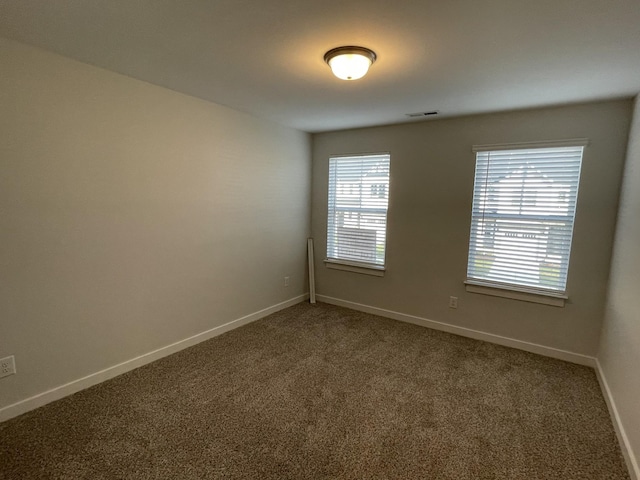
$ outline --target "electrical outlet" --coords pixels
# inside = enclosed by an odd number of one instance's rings
[[[450,296],[449,303],[449,308],[456,309],[458,308],[458,297]]]
[[[290,285],[290,278],[289,276],[285,276],[284,279],[284,286],[287,287]]]
[[[15,364],[15,360],[14,356],[11,356],[0,359],[0,378],[15,374],[16,372]]]

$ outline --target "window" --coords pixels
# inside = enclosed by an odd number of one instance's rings
[[[520,292],[566,298],[566,286],[583,150],[587,140],[577,140],[540,144],[476,147],[476,166],[467,275],[466,284],[513,290]]]
[[[327,239],[327,257],[328,267],[332,263],[344,264],[372,269],[383,270],[385,265],[386,223],[388,202],[390,154],[346,156],[329,158],[328,218]]]

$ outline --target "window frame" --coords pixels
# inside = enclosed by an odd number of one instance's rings
[[[388,224],[388,217],[391,179],[390,172],[391,156],[390,152],[374,152],[370,153],[334,154],[329,156],[327,179],[327,210],[326,225],[327,229],[325,238],[326,243],[324,264],[327,268],[376,276],[384,276],[387,264]],[[387,167],[389,171],[382,197],[379,196],[381,182],[377,181],[366,187],[360,184],[359,196],[362,197],[364,193],[374,197],[374,186],[376,187],[375,196],[376,200],[386,197],[386,204],[384,208],[384,239],[382,256],[383,264],[355,260],[347,258],[340,258],[334,252],[330,252],[331,243],[330,239],[332,215],[336,208],[335,203],[332,210],[332,196],[331,192],[332,186],[331,164],[333,160],[338,161],[342,159],[353,159],[360,157],[386,157]],[[333,198],[335,202],[339,186],[335,184],[333,188],[335,193]],[[353,209],[346,213],[358,213],[358,209]]]
[[[473,213],[470,223],[470,237],[469,237],[465,286],[468,292],[495,296],[549,305],[563,307],[568,299],[567,286],[564,291],[544,288],[528,285],[476,278],[470,276],[470,264],[472,248],[472,238],[474,226]],[[474,189],[472,195],[472,210],[476,203],[476,187],[475,182],[478,165],[478,153],[509,150],[521,150],[566,147],[583,147],[579,172],[578,170],[577,185],[575,195],[575,207],[573,213],[570,240],[568,244],[569,250],[567,261],[567,271],[564,283],[568,283],[569,275],[569,268],[572,246],[571,248],[577,213],[577,205],[582,166],[585,149],[589,144],[589,140],[585,138],[576,138],[563,140],[519,143],[483,145],[474,145],[472,149],[474,153]]]

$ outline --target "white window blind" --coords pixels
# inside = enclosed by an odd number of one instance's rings
[[[389,193],[389,176],[390,156],[386,154],[332,157],[329,162],[328,218],[327,239],[327,259],[368,266],[383,267],[385,263],[386,231],[386,224]]]
[[[466,282],[505,287],[514,286],[530,292],[565,294],[583,150],[585,143],[574,146],[533,147],[477,151],[467,278]]]

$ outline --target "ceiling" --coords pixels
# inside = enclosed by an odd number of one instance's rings
[[[640,0],[109,0],[0,0],[0,34],[53,52],[306,131],[313,132],[410,121],[405,114],[439,109],[441,117],[631,96],[640,92]],[[324,52],[339,45],[360,45],[373,49],[379,58],[364,79],[348,82],[336,79],[323,61]]]

